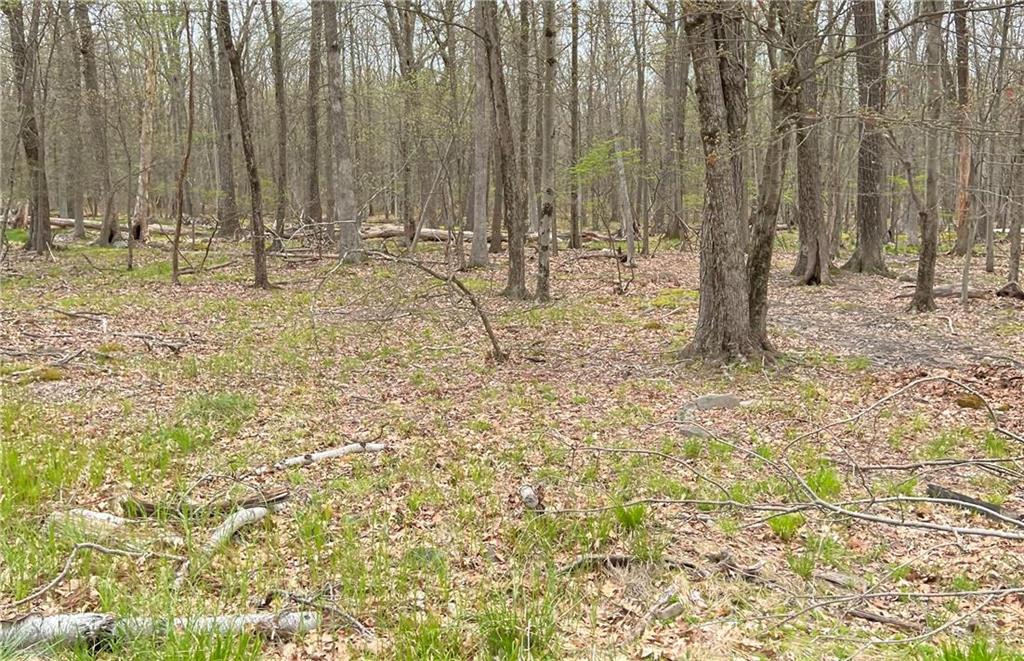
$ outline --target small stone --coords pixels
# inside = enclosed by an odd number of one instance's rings
[[[710,437],[710,434],[702,427],[698,425],[690,423],[686,423],[679,426],[677,429],[680,435],[690,438],[696,438],[705,439]]]

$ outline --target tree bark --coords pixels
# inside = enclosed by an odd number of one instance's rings
[[[115,211],[110,162],[107,139],[106,122],[103,99],[100,89],[92,28],[90,21],[88,4],[81,0],[75,0],[75,14],[78,31],[79,46],[82,58],[83,78],[85,87],[86,111],[89,117],[90,133],[93,139],[94,158],[98,161],[98,197],[104,205],[104,215],[99,235],[95,242],[98,245],[109,246],[120,239],[120,230]]]
[[[285,219],[287,208],[288,181],[287,176],[287,134],[288,130],[287,117],[287,101],[286,97],[283,61],[282,28],[282,8],[279,0],[270,0],[271,34],[271,53],[276,113],[276,145],[277,153],[275,233],[273,248],[279,250],[283,247],[281,242],[284,234]]]
[[[139,145],[140,153],[136,194],[133,211],[129,226],[132,241],[145,242],[148,237],[148,226],[152,213],[153,206],[152,195],[152,176],[154,163],[153,148],[155,115],[157,99],[157,82],[156,55],[154,47],[149,47],[146,56],[146,85],[140,122],[141,126]]]
[[[538,233],[538,270],[536,294],[539,301],[546,302],[550,300],[550,244],[558,239],[554,231],[555,203],[554,142],[554,84],[556,64],[554,0],[543,0],[543,84],[541,116],[542,136],[541,150],[542,154],[542,169],[541,184],[543,188],[543,202],[540,214]]]
[[[334,183],[334,222],[338,229],[338,249],[340,258],[346,262],[361,262],[359,224],[355,198],[351,144],[345,110],[345,99],[341,76],[341,48],[338,25],[337,5],[329,2],[325,7],[325,29],[327,48],[328,85],[330,98],[329,115],[333,145],[333,159],[336,164]]]
[[[485,38],[488,58],[493,114],[498,145],[496,160],[501,162],[495,169],[500,170],[503,190],[504,219],[508,236],[509,268],[506,288],[503,293],[509,298],[521,300],[528,298],[525,277],[525,226],[526,208],[520,169],[516,165],[515,148],[501,53],[501,44],[497,18],[497,8],[495,3],[483,3],[486,22]]]
[[[856,0],[853,7],[857,49],[856,57],[861,135],[858,153],[857,215],[858,235],[855,251],[843,268],[855,272],[889,275],[883,256],[886,228],[881,212],[882,176],[884,169],[882,158],[884,144],[879,124],[882,119],[884,99],[881,42],[878,35],[875,12],[875,0]]]
[[[574,166],[580,158],[579,83],[579,67],[578,60],[579,38],[579,0],[571,0],[571,40],[570,75],[570,161]],[[569,246],[573,249],[582,248],[581,223],[579,208],[580,201],[578,180],[573,174],[570,178],[570,235]]]
[[[472,187],[472,214],[470,225],[474,233],[470,256],[470,267],[486,267],[489,262],[487,240],[487,194],[489,183],[489,170],[488,166],[491,141],[491,129],[492,121],[489,107],[490,95],[486,47],[483,38],[474,36],[473,47],[474,97]],[[474,28],[478,33],[483,34],[485,27],[484,11],[481,2],[473,6]]]
[[[939,197],[938,191],[939,175],[939,123],[941,116],[943,93],[941,55],[942,43],[941,20],[943,0],[925,0],[922,7],[926,25],[926,54],[928,74],[928,110],[929,124],[926,130],[926,197],[923,209],[919,210],[921,225],[921,242],[915,291],[909,308],[920,312],[935,310],[934,289],[935,263],[937,254]]]
[[[705,204],[701,235],[700,270],[700,299],[697,326],[688,352],[709,361],[731,361],[757,357],[764,349],[751,329],[748,301],[748,290],[740,231],[745,222],[738,219],[739,199],[743,193],[736,175],[735,160],[742,158],[738,138],[746,124],[746,83],[732,71],[743,62],[743,41],[731,37],[741,32],[742,10],[737,2],[714,2],[710,0],[699,0],[685,5],[684,21],[694,72],[702,139],[705,157]]]
[[[320,194],[319,165],[320,158],[319,139],[319,103],[323,18],[324,6],[322,2],[311,2],[311,19],[309,40],[308,85],[307,99],[306,150],[305,158],[307,166],[306,180],[307,188],[305,211],[305,221],[314,225],[314,233],[318,236],[323,220],[323,213]]]
[[[67,107],[69,111],[64,120],[70,123],[65,133],[66,167],[68,214],[75,219],[76,224],[73,233],[74,238],[81,239],[86,237],[84,222],[84,199],[82,183],[82,134],[80,118],[82,106],[81,81],[81,55],[77,41],[77,35],[73,20],[71,3],[67,0],[60,0],[58,5],[62,28],[65,34],[64,41],[67,59],[66,80],[68,94]]]
[[[970,110],[969,69],[968,55],[969,49],[967,30],[966,6],[964,0],[952,0],[952,7],[954,14],[954,26],[956,37],[956,71],[958,112],[957,121],[958,156],[957,161],[957,194],[956,217],[957,239],[953,253],[961,257],[973,248],[973,237],[970,226],[973,221],[971,214],[971,197],[970,186],[972,170],[972,158],[970,136]]]
[[[231,31],[230,14],[227,0],[218,0],[218,20],[217,25],[220,42],[229,64],[234,86],[242,145],[250,187],[252,211],[252,240],[254,267],[254,283],[257,288],[270,289],[266,263],[264,227],[262,217],[262,206],[261,185],[255,156],[247,97],[239,53],[235,46]]]
[[[1024,100],[1021,100],[1018,115],[1017,151],[1013,160],[1012,168],[1013,184],[1012,198],[1017,209],[1011,213],[1012,220],[1009,229],[1009,257],[1007,277],[1007,282],[1019,282],[1020,278],[1021,243],[1022,219],[1024,215]]]
[[[209,50],[211,71],[213,75],[212,92],[215,126],[217,133],[217,169],[219,181],[219,193],[217,211],[219,221],[218,234],[225,237],[236,237],[241,231],[236,198],[236,189],[233,164],[234,124],[231,114],[232,94],[232,81],[230,67],[222,44],[208,40],[207,45]],[[211,3],[209,10],[211,15],[214,11]],[[212,16],[211,21],[216,19]]]

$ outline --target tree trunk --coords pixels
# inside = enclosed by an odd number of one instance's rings
[[[939,198],[938,188],[939,172],[939,124],[941,116],[943,94],[941,57],[942,41],[941,22],[942,0],[925,0],[922,9],[927,27],[926,42],[926,52],[928,75],[928,111],[929,123],[926,129],[926,197],[923,209],[919,211],[921,222],[921,242],[915,291],[910,305],[911,309],[921,312],[935,310],[934,291],[935,262],[937,254]]]
[[[1012,169],[1013,182],[1012,187],[1012,196],[1013,202],[1017,208],[1010,213],[1012,218],[1009,229],[1009,258],[1007,282],[1019,282],[1020,276],[1021,242],[1022,220],[1024,216],[1024,100],[1021,100],[1018,112],[1017,152],[1013,160]]]
[[[239,53],[236,49],[232,36],[228,0],[218,0],[218,30],[221,47],[226,55],[234,82],[235,95],[243,150],[250,187],[252,211],[252,240],[254,264],[254,283],[257,288],[270,289],[266,262],[264,228],[262,216],[261,184],[256,162],[246,92]]]
[[[65,132],[65,149],[67,153],[67,203],[69,215],[73,217],[76,222],[72,237],[79,239],[85,238],[83,193],[82,182],[82,132],[80,118],[82,106],[81,81],[81,55],[77,42],[71,7],[69,0],[60,0],[58,5],[61,22],[65,35],[64,40],[67,60],[66,79],[68,94],[67,107],[69,111],[65,119],[69,124]]]
[[[798,221],[800,236],[800,253],[795,273],[800,284],[827,284],[830,280],[829,270],[831,255],[831,247],[829,226],[823,215],[821,200],[822,182],[820,156],[820,133],[817,129],[819,111],[815,60],[818,52],[816,32],[818,0],[795,0],[788,5],[789,18],[786,22],[786,29],[789,33],[789,44],[798,54],[798,67],[800,78],[799,108],[797,126]]]
[[[958,153],[957,164],[957,196],[956,215],[957,239],[953,253],[961,257],[973,248],[972,242],[973,236],[969,225],[973,222],[970,209],[971,201],[970,185],[972,169],[972,160],[970,136],[970,102],[967,21],[964,0],[952,0],[956,38],[956,70],[958,111],[957,120]]]
[[[157,77],[155,48],[150,47],[146,53],[146,81],[141,118],[139,170],[134,208],[130,222],[130,240],[136,242],[145,242],[148,237],[148,225],[153,211],[152,190],[152,175],[154,163],[153,150],[154,129],[157,98]]]
[[[389,3],[385,4],[389,30],[393,45],[398,55],[401,80],[401,93],[403,110],[400,122],[399,149],[398,157],[401,162],[402,182],[402,221],[405,228],[407,241],[412,242],[416,232],[416,224],[414,211],[417,206],[414,170],[414,160],[418,145],[417,132],[416,73],[418,68],[414,48],[416,17],[415,8],[411,0],[402,0],[396,4]]]
[[[504,213],[504,197],[502,161],[499,151],[500,147],[496,133],[492,130],[491,148],[491,177],[494,183],[494,198],[491,211],[491,226],[489,244],[489,253],[497,254],[502,252],[502,229]],[[492,118],[492,129],[494,125],[493,114],[493,104],[490,100],[489,92],[489,113]],[[488,85],[490,85],[490,78],[488,74]]]
[[[856,57],[861,135],[858,153],[857,215],[858,234],[856,250],[843,268],[855,272],[889,275],[883,256],[886,229],[881,213],[883,135],[879,126],[883,111],[884,98],[883,93],[882,46],[878,36],[875,12],[875,0],[856,0],[853,6],[857,49]]]
[[[648,133],[646,99],[646,6],[636,0],[631,0],[631,23],[636,69],[636,90],[638,121],[639,174],[637,178],[637,203],[641,235],[641,253],[645,256],[649,255],[649,241],[650,223],[648,198],[649,194],[646,175],[648,170]]]
[[[685,4],[685,30],[693,64],[703,147],[705,155],[705,194],[704,217],[701,230],[699,315],[693,341],[688,349],[692,354],[711,361],[730,361],[756,357],[764,350],[750,327],[748,292],[740,229],[745,222],[738,219],[740,191],[733,160],[742,158],[740,146],[736,141],[745,126],[746,103],[745,82],[731,70],[743,62],[743,41],[731,37],[741,32],[742,9],[737,2],[717,2],[703,0]]]
[[[217,211],[219,222],[219,236],[236,237],[241,230],[237,205],[233,163],[234,123],[231,115],[232,95],[232,75],[227,57],[222,44],[209,41],[211,71],[214,75],[213,88],[213,100],[215,111],[215,129],[217,133],[217,167],[220,186]],[[214,11],[211,4],[210,13]]]
[[[320,151],[319,146],[319,101],[321,61],[321,48],[323,36],[323,18],[324,4],[318,1],[311,4],[311,23],[309,39],[309,49],[307,101],[306,148],[305,160],[307,164],[305,218],[306,222],[313,224],[314,235],[319,235],[323,220],[323,212],[321,204],[319,172]]]
[[[550,244],[558,238],[553,236],[555,205],[554,140],[554,89],[556,62],[554,13],[555,7],[554,0],[543,0],[543,85],[541,115],[540,122],[542,129],[541,141],[543,202],[540,214],[538,236],[538,258],[537,299],[542,302],[550,301]]]
[[[282,27],[282,8],[279,0],[270,0],[272,66],[276,112],[276,146],[277,152],[275,234],[273,243],[274,249],[279,250],[283,247],[281,242],[284,234],[285,218],[287,207],[287,134],[288,130],[287,117],[287,106],[283,62]]]
[[[338,247],[340,258],[347,262],[361,262],[359,224],[355,198],[351,146],[345,109],[344,87],[341,77],[341,46],[339,34],[337,12],[338,6],[329,2],[325,7],[325,32],[327,48],[327,65],[330,102],[328,119],[332,129],[333,159],[336,164],[334,183],[334,223],[338,229]]]
[[[99,177],[98,186],[98,197],[104,205],[104,215],[99,235],[95,243],[104,246],[110,246],[121,237],[114,205],[114,192],[112,184],[103,97],[100,91],[92,28],[90,22],[88,5],[83,0],[76,0],[75,11],[83,70],[83,78],[85,86],[86,109],[90,122],[90,133],[93,139],[94,157],[98,162]]]
[[[570,106],[570,162],[575,166],[580,157],[579,82],[578,50],[579,46],[579,0],[571,0]],[[579,181],[575,175],[570,175],[570,248],[577,249],[582,248],[581,223],[579,208],[580,201],[579,190]]]
[[[485,34],[493,110],[498,147],[495,161],[501,161],[495,170],[500,170],[503,190],[503,203],[505,224],[508,235],[509,266],[507,284],[503,294],[509,298],[522,300],[529,297],[525,281],[525,224],[526,210],[520,171],[516,163],[512,124],[507,95],[501,52],[500,34],[498,28],[496,3],[483,3],[486,22]]]
[[[487,194],[489,183],[488,165],[491,140],[491,127],[492,121],[489,106],[490,95],[486,47],[482,38],[473,36],[474,108],[473,127],[472,216],[469,223],[474,233],[470,256],[470,267],[486,267],[489,262],[487,247]],[[481,2],[473,6],[474,27],[477,32],[482,34],[485,29],[484,11]]]

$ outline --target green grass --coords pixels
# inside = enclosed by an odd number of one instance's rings
[[[768,524],[773,533],[782,541],[788,541],[792,540],[803,526],[805,522],[805,518],[800,512],[779,515],[769,519]]]

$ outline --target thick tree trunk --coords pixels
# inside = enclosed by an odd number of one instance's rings
[[[270,288],[266,264],[264,227],[262,217],[262,208],[261,185],[255,156],[247,97],[239,53],[236,49],[232,36],[228,0],[218,0],[218,20],[217,24],[220,42],[229,64],[234,86],[242,145],[250,187],[252,211],[252,241],[254,265],[254,285],[265,290]]]
[[[554,231],[555,201],[554,144],[555,137],[554,126],[554,91],[556,60],[555,40],[556,32],[554,15],[555,11],[554,0],[543,0],[543,86],[540,124],[542,128],[541,144],[543,201],[540,213],[538,233],[538,254],[537,299],[542,302],[550,301],[550,244],[558,240]]]
[[[939,124],[941,117],[943,91],[941,57],[942,40],[941,23],[942,0],[925,0],[922,9],[927,27],[926,52],[928,75],[928,111],[929,123],[926,136],[926,197],[923,209],[919,211],[921,222],[921,242],[915,291],[910,305],[911,309],[921,312],[935,310],[934,291],[935,262],[937,254],[939,198],[938,188],[939,170]]]
[[[359,224],[355,199],[351,144],[345,110],[345,102],[343,82],[341,78],[341,47],[339,35],[337,12],[338,6],[329,2],[325,7],[325,31],[327,50],[328,85],[330,98],[329,115],[333,145],[332,155],[336,166],[334,181],[334,222],[338,229],[338,247],[340,258],[347,262],[361,262]]]
[[[763,347],[751,329],[748,300],[748,290],[740,230],[746,222],[738,220],[740,191],[733,161],[741,158],[741,147],[736,141],[745,126],[746,102],[744,81],[730,70],[744,62],[742,41],[729,37],[740,32],[743,11],[737,2],[717,2],[702,0],[686,4],[684,20],[694,71],[705,163],[705,209],[701,231],[699,315],[693,341],[688,350],[698,357],[713,361],[752,358],[763,353]]]
[[[219,222],[218,234],[225,237],[234,237],[240,235],[241,229],[237,204],[233,162],[234,146],[234,122],[231,111],[232,99],[232,75],[227,56],[221,43],[214,44],[211,40],[207,45],[212,49],[216,45],[215,52],[211,51],[211,73],[215,73],[213,85],[213,100],[215,111],[215,126],[217,133],[217,165],[220,188],[217,211]],[[217,63],[214,68],[214,57]]]
[[[857,219],[858,231],[856,251],[842,268],[856,272],[889,275],[883,257],[886,228],[881,213],[883,135],[879,126],[883,110],[884,98],[883,93],[882,46],[878,36],[875,12],[875,0],[856,0],[853,6],[857,48],[856,56],[861,134],[858,155]]]
[[[489,107],[490,95],[486,47],[482,38],[476,36],[473,41],[474,66],[474,95],[472,185],[472,216],[469,223],[474,233],[470,256],[470,267],[486,267],[489,262],[486,231],[487,227],[487,194],[489,183],[488,165],[490,152],[492,119]],[[484,11],[481,2],[473,7],[474,27],[477,32],[482,34],[485,29]]]
[[[99,235],[96,241],[97,245],[110,246],[121,237],[114,206],[114,196],[107,139],[106,122],[103,99],[100,88],[92,28],[90,21],[88,4],[81,0],[75,0],[75,15],[78,28],[78,37],[82,61],[86,111],[89,117],[90,131],[93,141],[94,157],[98,162],[99,175],[97,184],[99,200],[104,204],[104,215]]]
[[[129,226],[132,241],[145,242],[148,237],[148,226],[153,210],[152,192],[153,152],[154,129],[157,98],[157,83],[156,54],[154,49],[149,49],[146,58],[146,81],[141,118],[139,169],[134,207]]]
[[[498,144],[496,159],[500,164],[495,170],[500,170],[503,190],[504,217],[509,243],[509,264],[507,284],[503,294],[509,298],[522,300],[528,298],[525,277],[525,223],[526,211],[521,174],[515,160],[515,148],[501,53],[501,45],[497,17],[497,8],[495,3],[484,3],[486,23],[485,33],[495,127]]]

